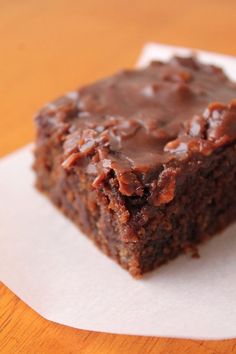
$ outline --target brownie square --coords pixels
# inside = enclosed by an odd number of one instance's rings
[[[236,84],[230,81],[221,69],[212,65],[204,65],[195,58],[174,57],[167,63],[155,61],[146,68],[137,70],[124,70],[115,75],[70,93],[47,105],[36,115],[37,137],[36,141],[34,169],[36,173],[36,185],[39,190],[47,194],[51,201],[81,229],[104,252],[115,260],[136,278],[184,252],[189,252],[194,256],[198,255],[196,245],[222,230],[230,223],[236,219],[236,146]]]

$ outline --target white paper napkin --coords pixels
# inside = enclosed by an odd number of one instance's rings
[[[182,256],[148,275],[142,280],[135,280],[125,271],[104,255],[68,220],[55,209],[44,196],[38,193],[33,187],[34,177],[30,167],[32,162],[31,145],[0,160],[0,278],[13,292],[44,317],[53,321],[78,328],[98,331],[129,334],[217,339],[236,337],[236,225],[231,226],[221,235],[216,237],[200,247],[201,258],[196,260]],[[167,59],[174,50],[170,47],[151,45],[146,46],[138,65],[143,65],[153,58]],[[201,56],[223,66],[227,65],[228,72],[236,77],[236,59],[212,54],[203,53]]]

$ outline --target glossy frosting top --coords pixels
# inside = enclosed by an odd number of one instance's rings
[[[236,137],[236,100],[236,84],[231,82],[220,68],[199,63],[196,58],[182,58],[174,57],[168,63],[154,62],[144,69],[122,71],[113,76],[82,88],[52,103],[41,111],[40,115],[55,117],[54,124],[67,124],[64,135],[64,168],[69,169],[80,164],[81,160],[86,161],[87,173],[94,174],[94,187],[98,187],[111,170],[115,173],[118,179],[121,193],[127,195],[141,195],[143,190],[142,183],[137,175],[144,175],[152,169],[157,169],[174,159],[185,159],[194,154],[209,155],[217,148],[233,141]]]

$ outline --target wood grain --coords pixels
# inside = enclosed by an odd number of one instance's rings
[[[200,0],[196,1],[182,0],[108,0],[40,0],[9,1],[0,0],[0,157],[34,139],[32,119],[33,113],[44,103],[64,92],[113,72],[121,67],[132,67],[144,42],[152,40],[164,43],[195,47],[236,55],[236,44],[235,40],[236,26],[235,16],[236,10],[236,0]],[[90,353],[94,354],[117,353],[189,353],[217,353],[236,353],[236,340],[218,341],[200,341],[116,335],[77,330],[50,322],[42,318],[20,300],[1,283],[0,288],[0,353]]]

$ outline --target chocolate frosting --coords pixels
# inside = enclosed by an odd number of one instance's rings
[[[167,63],[156,61],[150,64],[147,68],[139,70],[124,70],[113,76],[68,94],[62,98],[46,106],[39,114],[37,118],[38,123],[43,125],[43,117],[48,116],[53,131],[59,129],[64,151],[64,160],[62,165],[65,170],[75,169],[81,166],[86,169],[87,173],[94,176],[93,188],[100,188],[109,174],[115,175],[118,181],[120,193],[127,196],[137,195],[142,196],[145,185],[149,183],[149,179],[152,171],[159,171],[157,182],[161,190],[162,180],[165,191],[156,198],[156,205],[167,203],[173,199],[176,170],[168,168],[168,162],[175,160],[187,160],[193,155],[207,156],[220,147],[233,142],[236,138],[236,100],[236,84],[231,82],[220,68],[210,65],[201,64],[197,59],[192,57],[186,58],[174,57]]]

